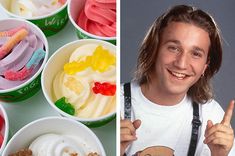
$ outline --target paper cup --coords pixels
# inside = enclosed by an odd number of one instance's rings
[[[76,29],[76,33],[79,39],[97,39],[106,41],[116,45],[116,36],[114,37],[104,37],[95,35],[88,32],[84,30],[79,26],[76,23],[78,17],[81,11],[84,7],[86,0],[70,0],[68,3],[68,12],[69,18],[71,22],[75,28]]]
[[[10,5],[11,1],[9,0],[0,0],[3,10],[10,16],[14,18],[19,18],[28,20],[38,26],[43,32],[46,36],[50,36],[55,34],[64,28],[67,22],[68,22],[67,5],[68,2],[66,0],[66,2],[62,7],[47,15],[36,17],[28,18],[14,14],[11,12],[10,11]]]
[[[96,118],[82,118],[70,115],[71,114],[66,113],[57,107],[53,98],[52,91],[53,87],[53,81],[55,77],[55,76],[58,72],[63,71],[64,64],[68,63],[69,62],[69,58],[72,53],[74,50],[83,45],[90,44],[92,43],[99,44],[112,51],[115,52],[116,47],[114,45],[104,41],[91,39],[82,39],[84,40],[79,40],[69,43],[65,45],[59,49],[51,56],[46,65],[42,73],[42,79],[41,81],[43,93],[45,97],[50,105],[54,109],[58,112],[63,116],[79,121],[90,127],[98,127],[103,125],[115,118],[115,111],[103,116]]]
[[[30,22],[26,21],[27,20],[10,18],[8,19],[0,20],[0,31],[6,30],[17,27],[18,26],[26,25],[27,27],[43,41],[46,53],[46,54],[40,68],[39,69],[32,77],[25,82],[20,85],[13,88],[2,90],[0,90],[0,100],[5,101],[13,101],[11,102],[21,101],[26,99],[34,95],[40,88],[40,82],[41,72],[47,60],[49,51],[48,42],[45,36],[39,28],[35,25]]]
[[[0,104],[0,114],[3,118],[4,120],[4,124],[1,130],[0,131],[1,134],[4,138],[2,144],[0,148],[0,155],[1,155],[7,143],[9,135],[9,123],[7,114],[3,106]]]
[[[44,134],[50,133],[54,133],[60,135],[68,135],[73,136],[79,138],[81,142],[83,142],[86,147],[90,147],[92,151],[96,152],[102,156],[106,156],[104,149],[101,143],[96,135],[88,128],[84,125],[78,122],[74,121],[70,119],[59,117],[45,117],[47,118],[42,118],[34,121],[28,124],[22,128],[11,138],[4,151],[2,156],[7,156],[20,150],[20,149],[24,149],[29,147],[30,143],[38,137]]]

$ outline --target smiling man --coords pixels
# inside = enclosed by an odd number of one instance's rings
[[[156,156],[160,153],[165,153],[165,155],[186,156],[224,156],[233,155],[234,147],[233,149],[234,135],[233,130],[230,124],[234,106],[234,100],[231,101],[225,113],[218,103],[213,98],[213,94],[210,81],[214,74],[217,73],[221,65],[222,57],[222,51],[221,40],[218,28],[212,17],[208,14],[199,9],[190,6],[180,5],[172,8],[157,19],[150,28],[141,46],[137,65],[136,76],[132,82],[124,84],[121,95],[121,114],[122,114],[120,134],[121,141],[120,145],[121,149],[121,155],[148,155]]]

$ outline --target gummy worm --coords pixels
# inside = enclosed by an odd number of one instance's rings
[[[30,59],[24,67],[19,71],[15,71],[17,72],[9,70],[5,71],[4,75],[6,79],[11,80],[15,80],[13,81],[19,80],[23,80],[29,76],[32,72],[35,67],[36,67],[45,56],[45,51],[41,49],[39,49],[35,51]]]
[[[10,30],[0,32],[0,37],[11,37],[12,36],[17,32],[23,29],[27,29],[26,28],[25,26],[21,26],[14,28]]]
[[[16,44],[22,40],[28,35],[28,31],[26,29],[22,29],[20,30],[13,35],[6,43],[1,46],[3,47],[0,47],[0,59],[4,58],[11,50]]]

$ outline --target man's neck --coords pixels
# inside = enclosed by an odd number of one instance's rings
[[[159,104],[157,105],[171,106],[175,105],[181,102],[183,99],[185,95],[173,94],[166,93],[164,90],[161,90],[157,87],[156,86],[151,84],[152,85],[147,84],[143,84],[139,87],[141,87],[142,94],[149,100],[154,103]]]

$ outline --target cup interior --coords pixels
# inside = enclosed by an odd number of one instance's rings
[[[32,122],[28,124],[19,130],[11,139],[3,152],[3,156],[7,156],[12,153],[14,153],[19,150],[24,148],[28,148],[28,147],[32,141],[41,135],[48,133],[64,134],[78,137],[82,140],[83,140],[85,144],[93,150],[98,152],[99,153],[103,156],[105,156],[105,152],[103,147],[101,143],[95,134],[88,128],[82,124],[78,122],[66,118],[56,117],[47,117],[45,118],[39,119]]]
[[[92,39],[85,39],[81,40],[78,40],[67,44],[62,47],[55,52],[50,58],[46,64],[44,69],[42,73],[42,80],[41,78],[42,89],[45,97],[50,105],[58,112],[63,116],[64,116],[80,121],[94,121],[103,119],[111,116],[115,114],[115,111],[104,116],[97,118],[93,119],[85,119],[70,115],[57,108],[54,102],[54,101],[52,93],[52,86],[55,76],[58,72],[63,70],[63,68],[64,64],[69,62],[69,58],[70,56],[74,51],[74,50],[83,45],[94,43],[96,44],[100,44],[110,51],[115,52],[116,50],[115,46],[110,43],[104,41]]]
[[[12,29],[10,28],[16,28],[17,26],[21,26],[23,25],[30,29],[31,31],[41,39],[44,44],[45,49],[46,53],[43,61],[40,67],[36,73],[30,78],[25,82],[20,85],[13,88],[11,88],[4,90],[0,90],[0,93],[7,93],[13,91],[14,91],[21,88],[25,86],[31,82],[40,74],[46,63],[48,56],[49,49],[48,42],[45,36],[41,30],[35,25],[34,24],[23,19],[19,19],[10,18],[6,19],[0,20],[0,31]]]
[[[0,6],[2,6],[3,10],[10,16],[15,18],[19,18],[29,20],[34,20],[43,19],[51,16],[56,14],[62,10],[67,6],[68,2],[68,0],[67,0],[63,6],[56,10],[50,13],[50,14],[39,16],[29,18],[21,16],[18,15],[13,13],[10,10],[12,1],[11,3],[11,0],[0,0],[1,5]]]
[[[90,33],[84,30],[79,26],[77,24],[77,20],[79,15],[81,11],[84,7],[86,0],[70,0],[68,3],[68,12],[69,18],[71,22],[76,29],[78,31],[83,32],[81,33],[85,34],[91,38],[105,40],[109,41],[110,40],[115,40],[116,38],[116,36],[112,37],[108,37],[98,36]]]

